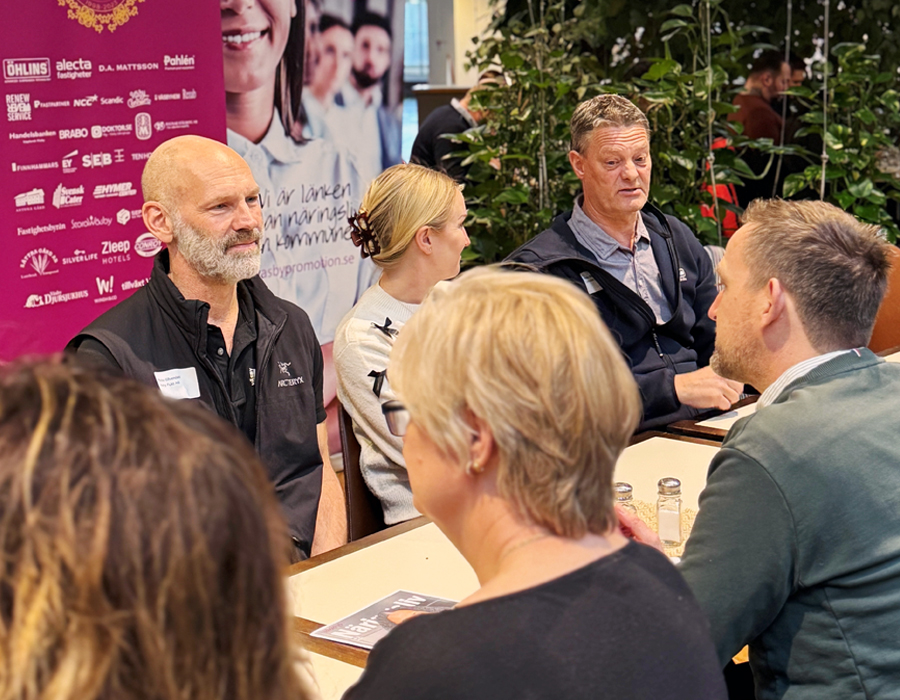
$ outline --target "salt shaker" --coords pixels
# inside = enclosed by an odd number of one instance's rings
[[[682,544],[681,511],[682,506],[681,491],[681,482],[677,478],[667,477],[658,481],[658,499],[657,503],[658,533],[663,545],[669,547],[674,547]]]
[[[632,485],[625,482],[616,482],[614,486],[615,496],[617,504],[630,511],[636,514],[636,508],[634,504]]]

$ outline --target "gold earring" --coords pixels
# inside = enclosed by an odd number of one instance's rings
[[[482,464],[481,466],[477,460],[470,460],[465,469],[467,475],[471,476],[475,474],[480,474],[483,470]]]

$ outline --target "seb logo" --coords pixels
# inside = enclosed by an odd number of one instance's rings
[[[24,58],[22,59],[4,59],[3,63],[4,83],[49,81],[51,78],[50,58]]]

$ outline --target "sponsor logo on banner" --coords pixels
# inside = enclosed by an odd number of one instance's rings
[[[65,230],[67,226],[63,223],[56,224],[38,225],[23,228],[18,226],[17,231],[17,235],[21,236],[24,235],[37,235],[41,233],[55,232]]]
[[[75,249],[72,255],[67,257],[63,257],[62,260],[63,265],[78,264],[88,262],[92,262],[98,260],[99,255],[95,252],[88,253],[87,251],[80,249]]]
[[[4,82],[9,83],[32,82],[49,81],[51,78],[50,58],[21,58],[19,59],[3,59],[3,64]]]
[[[25,172],[41,170],[48,170],[58,168],[61,164],[57,161],[48,161],[48,162],[24,164],[13,162],[11,164],[12,172]]]
[[[28,121],[32,119],[32,108],[30,100],[30,93],[14,93],[6,95],[7,117],[7,121],[11,122],[18,121]]]
[[[136,114],[135,119],[135,135],[140,140],[146,140],[152,137],[153,131],[151,116],[145,112]]]
[[[87,138],[88,134],[88,130],[85,128],[76,128],[74,129],[61,129],[59,132],[59,136],[60,140]]]
[[[165,70],[193,70],[195,67],[195,56],[193,55],[180,54],[173,56],[165,55],[163,61]]]
[[[138,219],[142,218],[142,213],[141,209],[131,210],[125,209],[123,208],[116,213],[116,220],[120,225],[125,225],[133,219]]]
[[[182,89],[182,100],[192,100],[196,99],[197,95],[197,91],[194,89],[189,90],[185,89]]]
[[[130,252],[132,243],[128,240],[123,240],[119,241],[103,241],[101,250],[102,264],[112,264],[128,262],[131,260]]]
[[[138,14],[137,4],[144,0],[104,0],[100,2],[96,0],[58,0],[58,4],[62,7],[67,7],[67,18],[78,21],[81,25],[100,33],[106,30],[113,32]]]
[[[133,152],[131,155],[133,161],[144,161],[148,160],[152,153],[153,152]]]
[[[164,121],[158,121],[154,123],[153,127],[155,131],[174,130],[181,130],[190,128],[197,125],[198,120],[194,119],[192,120]]]
[[[80,299],[85,299],[89,297],[89,292],[86,290],[64,293],[60,291],[54,291],[43,294],[32,294],[28,296],[24,305],[25,308],[36,308],[74,301]]]
[[[83,108],[89,108],[95,106],[98,101],[99,96],[95,94],[82,98],[77,98],[73,100],[73,106]]]
[[[20,264],[20,270],[24,271],[20,275],[20,279],[28,279],[40,276],[46,276],[59,273],[59,269],[54,269],[54,265],[58,264],[58,258],[53,252],[46,248],[38,248],[30,251],[23,257]]]
[[[44,130],[42,131],[14,132],[9,132],[8,136],[10,140],[18,140],[25,144],[36,143],[43,143],[49,138],[56,137],[57,133],[55,130]]]
[[[54,207],[58,209],[62,208],[78,206],[82,205],[84,194],[84,185],[72,188],[67,188],[60,184],[54,192],[52,203]]]
[[[62,161],[62,169],[63,173],[68,174],[75,172],[77,169],[77,165],[75,165],[75,157],[79,154],[77,149],[63,156]]]
[[[143,90],[134,90],[129,93],[129,98],[127,102],[128,107],[133,109],[142,106],[150,105],[152,101],[149,95]]]
[[[112,164],[113,160],[112,154],[104,152],[85,154],[82,157],[82,167],[89,168],[100,168],[108,166]]]
[[[122,282],[121,287],[122,291],[128,291],[140,288],[148,283],[150,278],[144,278],[142,279],[133,280]]]
[[[174,93],[159,93],[154,95],[154,99],[157,101],[166,101],[181,100],[182,96],[180,92],[176,92]]]
[[[136,239],[134,247],[137,254],[142,257],[153,257],[162,249],[163,243],[151,233],[147,232],[142,234]]]
[[[71,60],[63,59],[56,62],[57,79],[82,79],[91,77],[93,68],[90,60],[80,58],[75,60]]]
[[[23,211],[43,209],[44,207],[45,193],[43,189],[37,188],[14,196],[16,211]]]
[[[99,296],[94,299],[94,303],[100,303],[114,301],[118,298],[114,293],[114,276],[111,275],[107,278],[95,277],[95,280]]]
[[[35,99],[34,102],[34,108],[37,109],[62,108],[68,108],[72,106],[72,101],[66,100],[43,101]]]
[[[99,67],[99,72],[128,72],[151,71],[159,70],[159,64],[154,62],[150,63],[128,63],[112,65],[110,64],[101,64]]]
[[[107,137],[126,136],[131,135],[133,128],[133,124],[115,124],[113,125],[95,125],[91,127],[91,135],[94,139],[98,139]]]
[[[100,97],[100,105],[104,106],[115,105],[121,105],[125,104],[125,99],[121,96],[117,96],[113,97]]]
[[[98,217],[91,214],[88,218],[81,220],[71,220],[71,229],[80,229],[101,226],[108,226],[113,223],[113,219],[109,217]]]
[[[93,192],[94,199],[100,199],[114,197],[123,197],[134,196],[137,190],[132,186],[132,182],[122,182],[113,184],[96,185]]]

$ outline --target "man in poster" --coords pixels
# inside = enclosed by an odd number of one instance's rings
[[[301,0],[221,0],[221,13],[228,135],[228,144],[248,162],[259,187],[264,219],[260,276],[275,295],[296,303],[307,312],[321,344],[325,365],[324,404],[331,404],[336,394],[331,349],[336,325],[375,278],[375,267],[361,258],[351,241],[347,219],[359,202],[363,190],[358,171],[345,150],[334,143],[319,139],[307,140],[302,137],[301,108],[305,53],[305,2]]]

